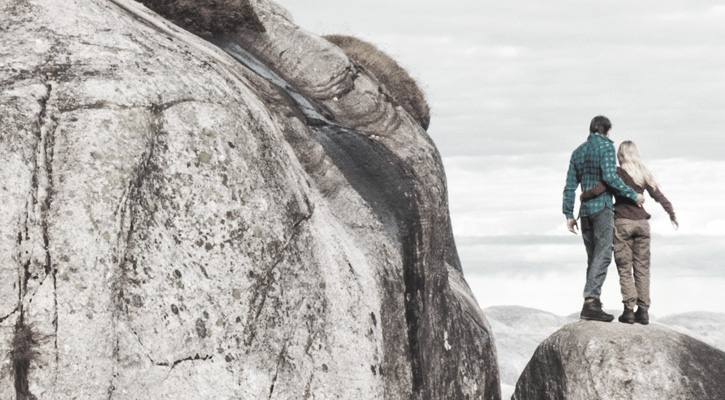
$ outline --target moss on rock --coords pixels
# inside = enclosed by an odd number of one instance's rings
[[[328,35],[323,37],[336,45],[350,58],[372,72],[379,81],[387,90],[389,95],[413,117],[426,131],[430,121],[430,109],[424,94],[417,83],[404,68],[399,65],[396,61],[372,44],[352,36],[340,35]]]
[[[171,21],[195,34],[207,37],[236,32],[243,28],[264,33],[265,29],[249,0],[139,0],[146,6]]]

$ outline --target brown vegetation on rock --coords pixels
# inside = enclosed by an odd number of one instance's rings
[[[388,91],[393,100],[405,109],[426,131],[430,121],[430,109],[423,92],[413,78],[392,58],[372,44],[352,36],[340,35],[328,35],[323,37],[336,45],[350,58],[361,65],[372,73]]]
[[[265,29],[260,21],[252,6],[248,0],[139,0],[146,6],[171,21],[195,34],[207,37],[236,32],[243,28],[264,33]]]

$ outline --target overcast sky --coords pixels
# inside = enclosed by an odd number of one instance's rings
[[[649,197],[645,205],[652,216],[652,313],[661,315],[696,310],[725,312],[725,45],[725,4],[713,1],[539,1],[529,0],[512,2],[457,0],[442,2],[399,0],[344,2],[329,0],[280,0],[301,27],[320,35],[333,33],[353,35],[373,43],[399,61],[424,88],[433,112],[429,132],[442,154],[447,174],[454,231],[466,277],[482,307],[514,303],[567,315],[581,306],[586,254],[580,237],[567,233],[560,204],[570,152],[586,139],[591,118],[600,113],[612,119],[614,144],[633,139],[675,209],[682,228],[674,232],[663,209]],[[612,263],[602,298],[607,308],[621,308],[616,269]]]

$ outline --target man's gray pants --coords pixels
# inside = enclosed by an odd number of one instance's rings
[[[581,218],[581,230],[583,239],[587,254],[587,269],[586,282],[583,294],[584,298],[600,298],[602,286],[606,278],[607,273],[612,257],[613,229],[613,210],[606,207],[604,209],[593,214]]]

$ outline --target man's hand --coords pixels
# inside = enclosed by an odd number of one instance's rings
[[[567,219],[567,227],[569,231],[575,234],[577,234],[578,227],[577,223],[575,219]]]
[[[679,226],[678,220],[674,219],[670,221],[672,222],[671,223],[674,229],[677,230]]]
[[[641,194],[637,194],[637,198],[636,199],[637,205],[641,207],[645,200],[644,196]]]

